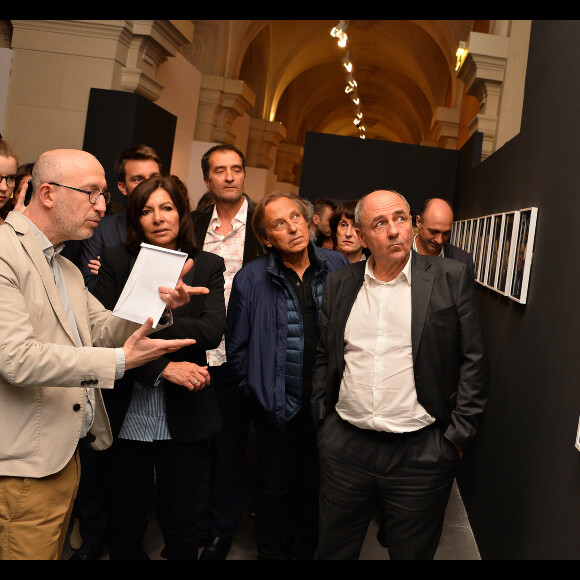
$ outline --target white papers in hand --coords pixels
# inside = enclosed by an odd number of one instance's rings
[[[153,319],[153,328],[155,328],[167,305],[159,296],[158,286],[164,286],[174,288],[187,258],[187,253],[170,250],[142,242],[140,251],[122,292],[112,313],[121,318],[142,324],[150,317]]]

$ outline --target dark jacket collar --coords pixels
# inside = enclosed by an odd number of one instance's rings
[[[308,253],[311,265],[314,265],[316,275],[329,268],[326,262],[320,251],[311,240],[308,245]],[[279,253],[276,249],[270,248],[267,253],[267,263],[266,270],[272,274],[277,276],[281,276],[283,271],[283,263]]]

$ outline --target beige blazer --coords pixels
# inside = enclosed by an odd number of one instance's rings
[[[76,449],[83,418],[83,385],[95,387],[96,405],[94,421],[90,432],[97,437],[92,447],[105,450],[113,441],[100,389],[114,387],[116,355],[112,347],[120,347],[139,325],[117,318],[89,293],[79,269],[64,257],[57,256],[67,287],[83,347],[77,347],[50,268],[27,219],[13,210],[0,228],[0,476],[41,477],[58,472],[67,464]]]

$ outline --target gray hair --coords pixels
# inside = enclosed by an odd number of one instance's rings
[[[252,216],[252,227],[256,236],[265,249],[264,241],[267,239],[265,223],[265,209],[268,204],[280,198],[286,198],[293,202],[297,209],[308,224],[308,214],[304,199],[292,193],[279,190],[276,190],[265,196],[257,205]]]

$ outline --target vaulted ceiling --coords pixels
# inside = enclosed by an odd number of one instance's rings
[[[467,40],[472,30],[486,32],[490,21],[458,20],[349,20],[347,29],[349,49],[368,138],[415,144],[430,143],[432,124],[437,107],[455,108],[461,105],[461,94],[455,74],[456,52],[459,42]],[[231,76],[246,81],[257,96],[251,116],[282,123],[287,129],[287,142],[302,144],[307,130],[349,136],[359,136],[359,131],[353,123],[356,108],[349,95],[345,93],[346,71],[342,64],[345,51],[329,33],[339,20],[272,20],[268,21],[228,21],[227,29],[221,28],[222,37],[230,39],[226,55],[221,61]],[[195,21],[196,27],[224,21]]]

